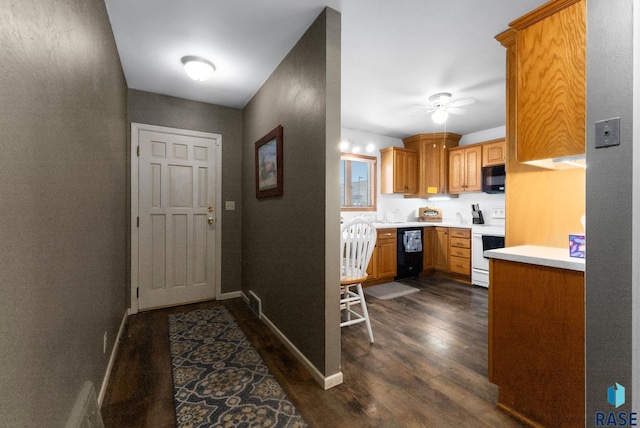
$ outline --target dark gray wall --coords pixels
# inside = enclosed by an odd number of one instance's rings
[[[338,261],[339,215],[337,179],[327,179],[327,166],[332,164],[332,175],[339,163],[340,107],[339,99],[340,15],[332,9],[325,9],[244,109],[243,134],[243,243],[242,247],[243,289],[246,295],[251,289],[262,299],[264,315],[324,374],[333,374],[339,370]],[[254,151],[256,142],[279,124],[283,126],[284,142],[283,154],[284,196],[265,199],[255,199]],[[334,304],[327,304],[327,332],[325,332],[325,300]],[[335,195],[335,201],[326,199],[328,194]],[[326,211],[333,204],[333,210]]]
[[[129,123],[133,122],[189,130],[222,134],[222,201],[236,201],[236,211],[222,210],[221,265],[221,288],[223,293],[239,291],[241,282],[241,259],[242,211],[242,114],[241,110],[135,90],[129,90],[128,107]]]
[[[100,1],[70,0],[11,0],[3,2],[0,20],[0,126],[0,339],[0,425],[10,427],[63,427],[84,381],[90,380],[100,389],[114,340],[127,306],[125,296],[127,236],[127,155],[126,86],[104,4]],[[103,333],[108,334],[108,350],[103,354]]]
[[[594,426],[594,412],[631,411],[632,374],[632,161],[633,156],[632,137],[632,65],[633,0],[587,1],[587,116],[586,231],[588,238],[588,255],[586,262],[586,426]],[[621,117],[621,146],[595,150],[595,121]],[[626,388],[627,404],[617,409],[607,403],[607,388],[617,382]]]

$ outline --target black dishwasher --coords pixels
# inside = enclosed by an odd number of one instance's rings
[[[396,280],[417,277],[423,269],[423,247],[422,243],[423,237],[423,228],[397,228],[397,271]]]

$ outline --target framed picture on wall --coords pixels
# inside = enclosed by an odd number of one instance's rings
[[[262,198],[283,195],[283,129],[281,125],[278,126],[255,143],[255,170],[256,198]]]

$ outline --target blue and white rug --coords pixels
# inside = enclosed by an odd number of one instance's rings
[[[208,427],[306,427],[305,422],[237,324],[233,317],[223,305],[208,309],[169,315],[169,330],[177,426],[183,428]]]

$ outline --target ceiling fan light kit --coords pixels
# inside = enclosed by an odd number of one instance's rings
[[[438,106],[434,112],[433,113],[431,117],[434,123],[439,124],[446,122],[448,118],[448,113],[446,109],[444,107]]]
[[[186,56],[181,59],[186,73],[193,80],[198,82],[207,80],[212,75],[215,70],[215,66],[210,62],[200,57],[194,56]]]

